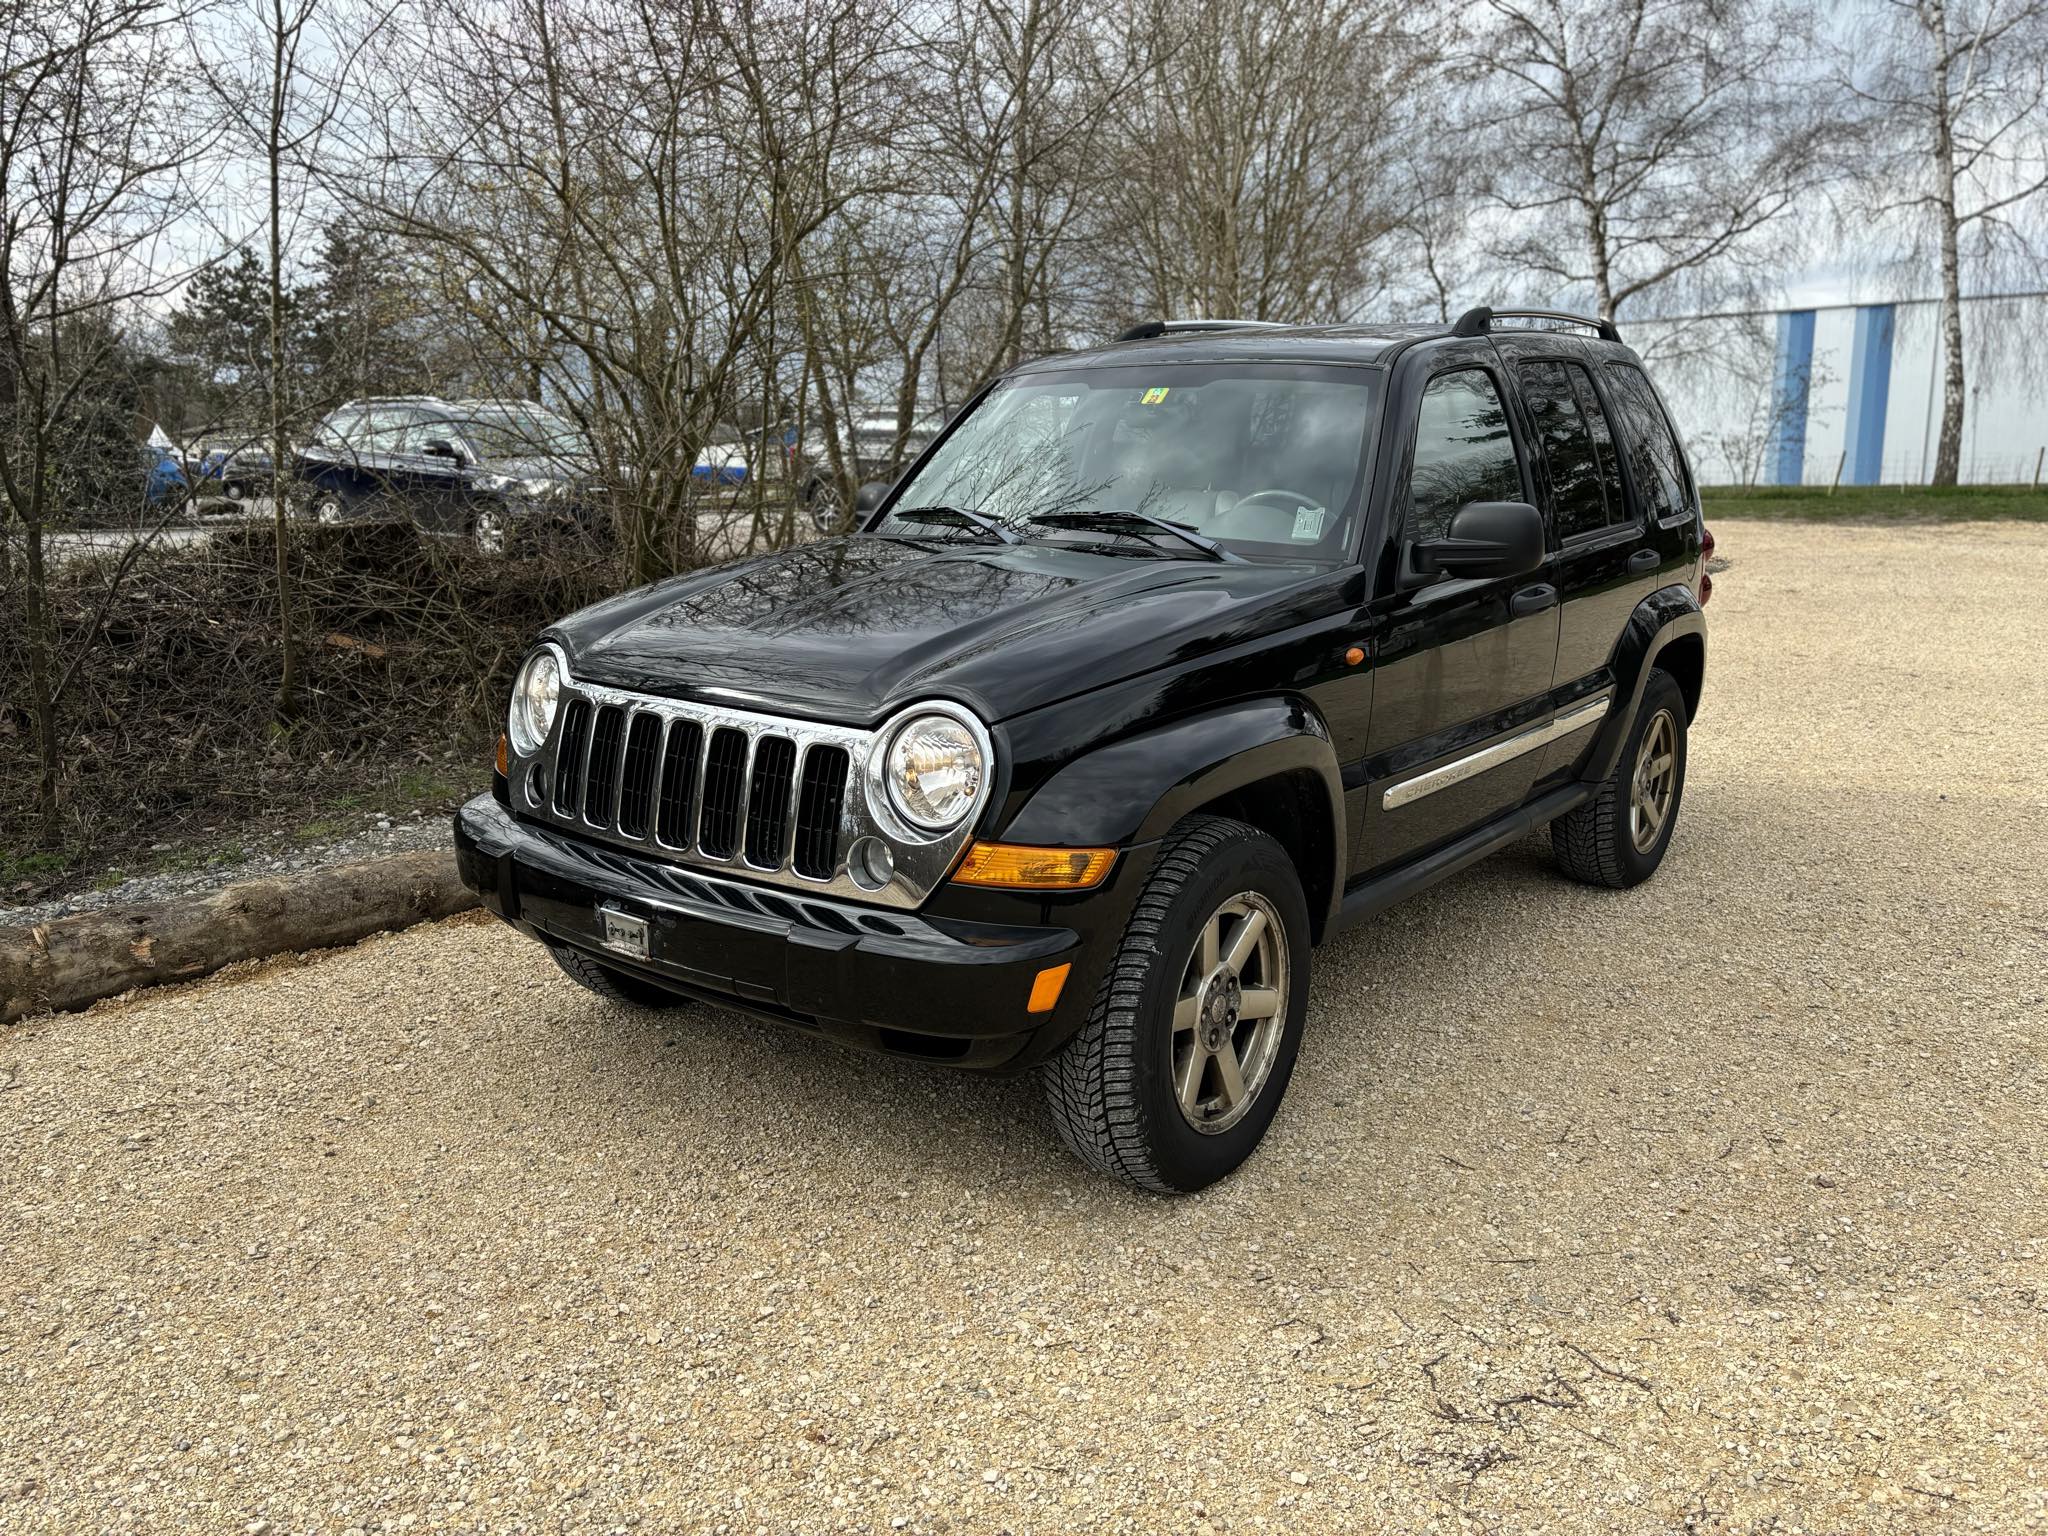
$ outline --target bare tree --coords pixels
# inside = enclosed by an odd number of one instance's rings
[[[906,15],[865,137],[877,147],[873,185],[798,250],[809,408],[835,479],[851,488],[854,426],[868,404],[895,422],[892,440],[870,448],[892,478],[908,456],[922,406],[944,408],[1032,350],[1050,350],[1071,306],[1053,297],[1065,264],[1075,259],[1079,225],[1113,170],[1103,153],[1126,87],[1148,68],[1152,46],[1101,0],[954,0],[948,7]]]
[[[430,0],[414,10],[385,67],[404,71],[410,87],[378,125],[368,161],[377,174],[354,190],[379,227],[433,253],[469,306],[465,318],[527,352],[531,368],[590,429],[619,505],[633,573],[646,580],[699,559],[697,461],[736,395],[795,250],[853,197],[855,156],[880,20],[854,1],[755,0],[737,6],[702,0],[671,8],[602,0],[571,6],[520,0],[509,19],[448,0]]]
[[[1724,290],[1773,259],[1763,236],[1809,186],[1821,128],[1811,95],[1783,72],[1808,52],[1801,44],[1808,17],[1778,0],[1485,0],[1459,61],[1458,78],[1474,88],[1466,104],[1468,131],[1485,144],[1495,171],[1489,200],[1500,216],[1492,251],[1509,269],[1589,294],[1597,313],[1608,318],[1652,295]]]
[[[293,619],[289,518],[292,489],[289,437],[309,394],[299,381],[299,358],[291,355],[289,256],[307,209],[309,167],[318,164],[326,134],[340,109],[354,54],[338,48],[335,34],[319,25],[330,0],[244,0],[244,8],[230,34],[232,52],[206,73],[234,127],[238,149],[261,165],[267,310],[265,422],[272,465],[272,506],[280,668],[274,708],[279,720],[290,720],[298,711],[299,652]],[[357,49],[382,23],[378,17],[355,36]]]
[[[1924,272],[1931,261],[1938,271],[1944,363],[1941,423],[1932,482],[1951,486],[1960,474],[1966,392],[1961,303],[1966,263],[1981,281],[2016,272],[2031,286],[2040,280],[2048,239],[2048,0],[1881,0],[1865,12],[1836,59],[1835,82],[1844,115],[1854,130],[1841,164],[1857,193],[1855,208],[1864,234],[1898,241],[1895,268]]]
[[[139,0],[56,0],[41,7],[9,6],[0,20],[0,486],[11,536],[21,538],[30,711],[40,764],[36,802],[43,837],[60,841],[59,784],[63,745],[59,711],[78,674],[92,637],[64,660],[48,606],[48,532],[78,512],[75,497],[89,467],[78,460],[109,445],[80,440],[79,423],[120,361],[124,318],[175,290],[191,269],[168,254],[172,231],[196,189],[193,168],[210,141],[208,126],[170,84],[180,71],[183,14],[173,7]],[[133,559],[133,545],[109,580],[110,593]]]
[[[1119,116],[1126,135],[1097,248],[1123,254],[1118,268],[1136,279],[1140,305],[1154,314],[1317,320],[1346,319],[1367,305],[1384,282],[1375,261],[1408,201],[1393,167],[1398,117],[1428,62],[1414,25],[1421,9],[1409,0],[1199,0],[1191,5],[1152,4],[1144,15],[1149,33],[1181,40]]]

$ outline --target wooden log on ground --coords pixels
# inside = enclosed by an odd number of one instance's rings
[[[408,853],[232,884],[215,891],[154,903],[114,907],[32,926],[0,927],[0,1024],[38,1012],[76,1009],[139,986],[196,978],[243,959],[354,943],[370,934],[446,917],[475,906],[475,897],[460,882],[451,850]]]

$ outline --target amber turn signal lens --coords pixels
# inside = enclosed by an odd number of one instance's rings
[[[496,753],[496,772],[502,776],[509,776],[508,743],[507,737],[501,733],[497,740]]]
[[[1102,883],[1117,855],[1115,849],[1035,847],[978,842],[970,844],[953,878],[956,883],[1006,889],[1034,890],[1087,889]]]
[[[1040,1014],[1051,1012],[1056,1005],[1071,968],[1071,962],[1039,970],[1034,980],[1027,1006],[1027,1013]]]

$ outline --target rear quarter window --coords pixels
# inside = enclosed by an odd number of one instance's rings
[[[1620,417],[1620,435],[1636,493],[1645,511],[1652,519],[1665,520],[1685,513],[1691,506],[1689,473],[1675,437],[1647,377],[1634,365],[1617,363],[1607,365],[1608,385]]]

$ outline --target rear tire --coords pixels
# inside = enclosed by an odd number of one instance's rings
[[[1064,1142],[1090,1168],[1154,1191],[1191,1193],[1231,1173],[1258,1147],[1286,1090],[1299,1049],[1307,1003],[1309,931],[1307,907],[1293,862],[1273,838],[1238,821],[1207,815],[1187,818],[1168,833],[1084,1027],[1042,1071],[1053,1119]]]
[[[578,950],[552,944],[547,947],[558,965],[565,974],[588,990],[611,1001],[649,1009],[669,1009],[687,1006],[688,1000],[639,978],[607,966]]]
[[[1646,683],[1634,726],[1611,772],[1591,799],[1550,824],[1552,851],[1560,870],[1577,881],[1619,889],[1631,887],[1648,878],[1660,866],[1676,825],[1683,791],[1687,748],[1686,711],[1682,691],[1669,673],[1653,669]]]

